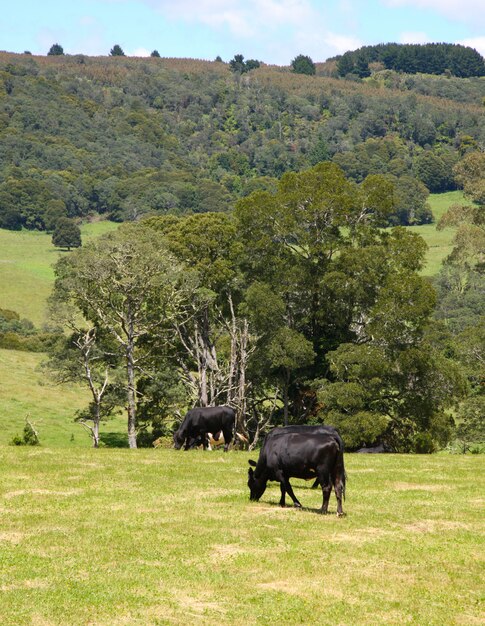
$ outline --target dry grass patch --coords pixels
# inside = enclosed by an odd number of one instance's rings
[[[18,544],[25,538],[29,535],[26,533],[15,531],[4,531],[0,533],[0,545],[2,542],[6,542],[14,544]]]
[[[79,495],[83,493],[83,489],[75,489],[64,491],[55,491],[44,489],[23,489],[9,492],[3,494],[3,498],[9,499],[21,496],[28,495],[55,496],[67,497]]]

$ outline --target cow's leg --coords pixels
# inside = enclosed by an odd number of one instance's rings
[[[342,505],[343,487],[341,482],[339,481],[340,482],[336,483],[334,489],[335,489],[335,493],[337,500],[337,516],[341,516],[345,515],[343,511]]]
[[[343,493],[344,495],[345,474],[341,475],[338,471],[334,479],[334,488],[337,501],[337,516],[344,516],[345,514],[343,511],[342,505]]]
[[[280,484],[281,496],[280,501],[279,503],[281,507],[285,507],[286,506],[285,501],[286,490],[285,488],[284,481],[281,481]]]
[[[207,450],[209,446],[209,442],[208,435],[206,432],[201,432],[201,436],[203,448],[203,450]]]
[[[314,482],[311,488],[314,489],[318,488],[318,487],[320,483],[319,484],[319,479],[317,478]]]
[[[330,474],[326,468],[319,472],[319,481],[321,485],[322,489],[322,493],[323,499],[321,510],[320,509],[321,514],[327,514],[329,501],[332,488],[332,484],[330,480]]]
[[[228,452],[229,446],[231,442],[233,434],[231,429],[224,429],[223,428],[222,433],[224,437],[224,446],[223,448],[224,452]]]
[[[285,491],[287,491],[290,496],[292,499],[295,507],[301,508],[302,506],[301,504],[296,497],[294,493],[288,478],[284,476],[283,480]]]

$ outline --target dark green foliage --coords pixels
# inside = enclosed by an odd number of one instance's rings
[[[347,52],[339,58],[337,62],[337,69],[338,75],[343,77],[354,72],[354,62],[352,54],[353,53]]]
[[[125,54],[123,50],[120,45],[117,44],[116,43],[110,51],[110,56],[125,56]]]
[[[478,144],[483,133],[483,116],[479,107],[484,91],[478,79],[400,76],[388,70],[382,74],[383,90],[319,77],[306,82],[292,72],[263,68],[265,80],[255,82],[245,73],[244,90],[225,64],[201,62],[153,63],[148,60],[119,57],[117,63],[85,56],[56,58],[55,80],[50,59],[39,60],[6,54],[0,60],[0,89],[6,95],[0,102],[0,226],[10,228],[51,229],[60,213],[52,208],[52,201],[64,203],[67,218],[84,218],[94,211],[118,221],[139,219],[142,215],[230,210],[238,198],[269,185],[287,171],[300,171],[325,160],[334,160],[358,183],[371,173],[415,177],[422,147],[441,162],[440,168],[419,168],[427,184],[441,188],[454,188],[452,167],[459,154]],[[412,91],[440,96],[432,100],[415,95]],[[441,173],[439,180],[433,178],[433,172]]]
[[[291,63],[292,71],[299,74],[315,75],[316,71],[315,65],[312,59],[308,56],[306,56],[301,54],[295,57]]]
[[[461,441],[463,453],[472,450],[475,445],[485,443],[485,395],[482,395],[469,398],[463,402],[460,406],[457,414],[457,418],[460,422],[456,432],[458,440]]]
[[[242,74],[250,71],[259,67],[260,67],[261,63],[257,60],[251,60],[244,61],[244,56],[241,54],[236,54],[233,59],[229,62],[229,66],[234,73]]]
[[[22,436],[15,436],[12,440],[11,445],[20,446],[28,445],[31,446],[36,446],[40,444],[38,433],[34,427],[28,419],[26,419],[26,423],[24,427]]]
[[[52,237],[52,242],[54,246],[61,248],[67,248],[68,251],[72,248],[76,248],[81,246],[81,231],[74,221],[65,217],[61,217],[56,221]]]
[[[368,62],[364,55],[358,55],[356,61],[354,70],[359,78],[363,78],[370,77],[371,73]]]
[[[359,77],[368,76],[368,63],[380,61],[384,64],[386,68],[410,74],[420,73],[433,74],[446,74],[460,77],[485,76],[485,65],[484,60],[478,52],[472,48],[456,44],[435,43],[429,44],[398,44],[390,43],[363,47],[355,51],[346,53],[338,59],[337,66],[338,75],[343,76],[355,72]]]
[[[57,43],[52,45],[47,54],[49,56],[59,56],[64,55],[64,52],[63,47],[59,44]]]
[[[7,349],[34,352],[44,352],[57,341],[58,335],[54,332],[42,332],[35,328],[33,323],[29,320],[25,319],[21,319],[17,312],[5,309],[0,309],[0,348]]]
[[[158,49],[157,51],[156,49],[151,52],[150,56],[156,58],[160,58],[160,53],[159,55]]]

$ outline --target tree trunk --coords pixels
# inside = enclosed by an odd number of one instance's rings
[[[231,339],[230,358],[228,377],[227,403],[230,407],[234,400],[234,388],[237,363],[237,330],[236,319],[231,295],[229,294],[228,298],[231,314],[231,318],[230,335]]]
[[[284,413],[284,426],[288,426],[289,406],[289,397],[288,395],[290,379],[290,371],[286,369],[286,377],[284,382],[283,391]]]
[[[93,445],[94,449],[99,447],[99,435],[100,413],[100,406],[96,404],[96,415],[92,430]]]
[[[246,418],[247,405],[246,398],[246,372],[248,356],[249,327],[246,319],[244,318],[240,335],[239,375],[238,403],[239,408],[236,426],[237,431],[247,437]]]
[[[126,352],[127,372],[127,400],[128,422],[127,427],[129,448],[137,448],[136,433],[136,398],[135,375],[134,350],[134,342],[132,330],[132,320],[130,320],[130,326],[127,338]]]

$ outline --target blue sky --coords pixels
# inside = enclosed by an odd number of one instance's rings
[[[237,53],[269,63],[288,65],[297,54],[307,54],[316,62],[360,46],[392,41],[403,43],[446,42],[469,44],[485,56],[485,0],[164,0],[3,0],[0,15],[0,49],[19,53],[28,50],[35,54],[45,55],[53,43],[60,43],[67,54],[107,55],[114,44],[119,44],[128,56],[146,56],[156,48],[162,57],[188,57],[213,60],[218,54],[227,62]]]

